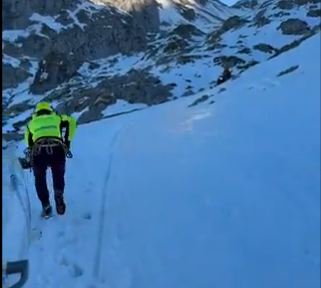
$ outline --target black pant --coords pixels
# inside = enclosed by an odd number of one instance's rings
[[[46,179],[46,172],[48,167],[50,167],[52,172],[53,183],[53,187],[55,192],[55,197],[58,194],[62,195],[64,191],[65,181],[64,177],[65,175],[65,170],[66,156],[63,147],[59,145],[60,146],[55,146],[51,149],[46,147],[42,147],[39,154],[34,155],[33,162],[33,169],[35,180],[35,186],[38,197],[44,207],[50,204],[49,195]]]

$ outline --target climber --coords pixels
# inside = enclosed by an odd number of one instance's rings
[[[74,136],[76,128],[76,119],[66,115],[60,115],[53,110],[48,102],[40,102],[36,107],[35,111],[27,127],[25,134],[25,140],[27,147],[27,151],[33,171],[35,179],[35,186],[38,197],[42,205],[42,211],[41,215],[48,218],[52,212],[46,180],[46,173],[47,167],[51,167],[53,182],[54,196],[57,213],[61,215],[65,213],[66,207],[64,199],[65,171],[66,156],[70,153],[70,142]],[[63,136],[63,129],[65,132]]]
[[[232,74],[229,68],[228,67],[224,67],[224,70],[222,74],[217,80],[217,85],[221,84],[222,83],[223,83],[231,78]]]

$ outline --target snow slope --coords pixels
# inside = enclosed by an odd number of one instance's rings
[[[67,215],[44,221],[38,220],[39,208],[30,173],[26,172],[31,200],[32,231],[29,252],[30,278],[25,288],[196,288],[285,288],[320,288],[320,64],[320,33],[303,42],[299,47],[245,71],[239,79],[205,92],[210,97],[204,102],[192,107],[187,107],[205,93],[185,98],[126,115],[80,126],[71,147],[75,157],[67,162],[66,190]],[[291,73],[276,77],[280,72],[296,65],[300,66]]]

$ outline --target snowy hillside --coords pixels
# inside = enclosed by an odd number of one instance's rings
[[[78,123],[82,124],[137,110],[185,96],[189,96],[214,87],[223,66],[230,66],[235,77],[243,77],[242,73],[256,65],[294,49],[302,42],[320,29],[320,4],[302,0],[293,2],[289,7],[274,1],[259,2],[251,10],[243,8],[233,8],[234,15],[225,20],[218,30],[215,25],[209,30],[210,24],[203,23],[202,25],[189,22],[177,26],[171,8],[166,8],[163,12],[168,12],[175,25],[164,31],[151,35],[145,50],[138,53],[133,52],[128,55],[118,54],[93,60],[91,52],[86,59],[70,58],[69,54],[53,53],[35,58],[26,55],[27,50],[21,47],[21,41],[31,41],[22,37],[19,33],[28,33],[25,31],[3,30],[3,86],[2,101],[4,109],[2,121],[3,125],[3,136],[6,140],[21,139],[25,123],[29,120],[35,103],[42,99],[50,101],[58,111],[72,114],[78,118]],[[45,27],[57,29],[57,39],[70,38],[68,33],[80,33],[75,23],[74,28],[59,30],[56,22],[51,22],[52,18],[32,15],[33,27],[38,27],[44,33],[41,39],[47,39],[53,32]],[[103,9],[101,5],[97,7],[82,0],[77,9],[69,13],[69,18],[84,11],[92,17],[106,17],[99,20],[109,18],[105,15],[122,15],[120,10]],[[219,2],[208,1],[202,7],[215,7],[227,16],[229,10],[222,9],[217,6]],[[125,32],[131,19],[124,18],[121,22]],[[95,28],[98,22],[91,19],[87,27]],[[20,35],[20,40],[15,41],[11,35]],[[72,48],[79,52],[78,46],[71,44]],[[97,53],[107,50],[100,46]],[[62,63],[61,68],[55,66],[57,62]],[[187,0],[184,7],[192,3]],[[93,30],[85,30],[86,35]],[[86,43],[92,43],[90,38]],[[127,47],[122,43],[120,47]],[[166,15],[161,13],[160,18]],[[132,35],[133,40],[138,38]]]
[[[29,256],[30,264],[30,278],[25,288],[165,288],[244,288],[320,288],[320,60],[320,33],[304,41],[298,47],[253,67],[234,80],[191,96],[126,115],[79,126],[72,148],[75,157],[68,161],[66,191],[67,215],[44,221],[38,220],[39,206],[36,198],[31,173],[25,172],[31,204],[31,223]],[[10,251],[10,237],[13,228],[22,225],[21,220],[15,213],[6,218],[17,225],[7,225],[3,233],[6,256],[16,258],[16,250]],[[196,66],[186,66],[180,73],[193,74]],[[181,86],[185,85],[183,77],[173,79]],[[11,203],[4,203],[5,207],[10,207]]]

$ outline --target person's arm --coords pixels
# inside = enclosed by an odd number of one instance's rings
[[[66,128],[66,132],[64,141],[65,143],[68,147],[69,149],[70,143],[70,142],[73,138],[75,134],[76,128],[77,128],[76,119],[70,116],[66,115],[62,115],[61,118],[62,127]]]
[[[25,143],[27,147],[27,148],[31,148],[32,147],[34,143],[33,140],[33,136],[30,130],[28,124],[26,130],[24,137]]]

